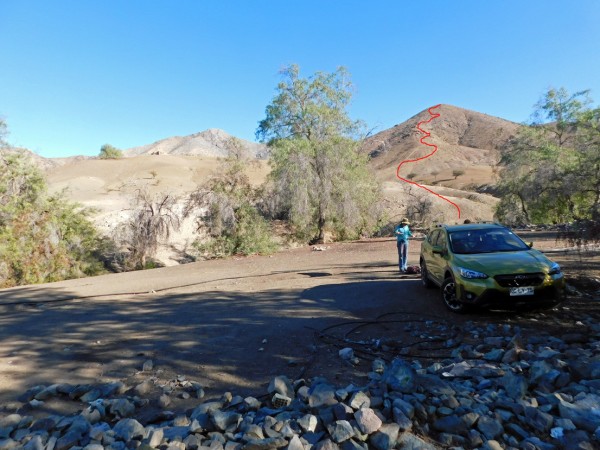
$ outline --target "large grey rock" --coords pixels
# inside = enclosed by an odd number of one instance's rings
[[[408,432],[402,434],[398,439],[399,448],[403,450],[439,450],[439,447],[427,442],[413,434]]]
[[[359,442],[353,439],[349,439],[349,440],[344,441],[341,446],[341,450],[369,450],[369,448],[366,443],[362,442]]]
[[[131,402],[126,399],[116,399],[111,401],[110,402],[109,407],[109,411],[114,415],[120,418],[132,417],[135,412],[135,405]]]
[[[415,409],[413,405],[406,401],[400,398],[396,398],[393,402],[393,407],[396,408],[400,409],[404,415],[410,419],[412,419],[413,418],[415,413]]]
[[[387,423],[382,425],[376,433],[372,434],[369,438],[369,442],[370,446],[377,450],[388,450],[394,448],[398,439],[400,426],[394,423]]]
[[[358,391],[352,395],[350,402],[350,407],[356,410],[363,408],[369,408],[371,405],[371,400],[369,396],[362,391]]]
[[[384,381],[390,389],[405,393],[411,393],[414,389],[416,378],[416,373],[406,361],[400,358],[395,358],[389,367],[384,371],[383,378]]]
[[[78,433],[74,432],[69,432],[63,436],[58,439],[55,445],[54,450],[68,450],[74,448],[78,444],[81,437]]]
[[[297,420],[298,425],[306,432],[314,432],[316,429],[318,422],[318,418],[315,416],[311,414],[306,414]]]
[[[379,418],[371,408],[363,408],[356,412],[354,415],[355,418],[360,430],[366,434],[371,434],[377,431],[381,427],[382,423],[381,419]]]
[[[13,449],[20,447],[20,443],[10,438],[5,438],[7,439],[0,439],[0,449],[4,449],[8,450]]]
[[[168,441],[177,440],[182,440],[186,438],[189,434],[190,430],[188,426],[172,426],[168,427],[165,427],[162,429],[163,433],[163,438]]]
[[[0,427],[4,427],[13,429],[17,428],[22,419],[22,415],[14,413],[16,414],[10,414],[5,417],[1,418],[0,419]]]
[[[37,436],[33,436],[31,440],[25,445],[24,444],[23,450],[43,450],[45,449],[45,445],[40,435],[35,435]]]
[[[455,415],[448,415],[450,416],[443,417],[434,421],[432,425],[434,429],[438,431],[443,432],[454,434],[467,434],[467,428],[464,422],[460,418]]]
[[[477,428],[488,440],[492,440],[496,438],[501,435],[504,430],[503,427],[499,421],[487,416],[483,416],[479,418],[477,424]]]
[[[241,414],[233,412],[226,412],[218,410],[213,412],[212,417],[212,421],[216,428],[221,431],[226,431],[235,430],[242,419]]]
[[[328,432],[332,440],[336,443],[340,443],[351,438],[355,435],[354,431],[351,425],[348,421],[344,420],[339,420],[327,426]]]
[[[547,374],[553,370],[553,368],[550,364],[545,361],[534,361],[530,368],[529,375],[529,382],[533,384],[537,384]]]
[[[562,418],[571,420],[575,425],[585,430],[593,433],[600,425],[600,416],[597,411],[600,411],[600,396],[594,394],[590,394],[572,404],[559,398],[559,411]]]
[[[552,427],[554,422],[554,417],[550,414],[546,413],[542,411],[537,408],[531,407],[527,407],[525,410],[525,421],[528,425],[537,430],[545,434],[547,434]]]
[[[338,402],[335,396],[335,389],[331,385],[324,383],[319,383],[312,387],[309,391],[308,403],[310,407],[315,408],[320,408],[326,406],[330,406],[335,404]]]
[[[137,420],[129,418],[125,418],[127,419],[122,419],[114,426],[113,430],[117,438],[123,441],[128,442],[132,440],[140,440],[144,438],[145,432],[145,428]]]
[[[272,395],[276,393],[280,394],[291,399],[295,399],[295,393],[292,382],[285,376],[278,376],[272,379],[268,387],[268,392]]]
[[[317,442],[314,446],[314,450],[337,450],[341,448],[334,442],[330,439],[324,439],[324,440]]]
[[[504,388],[506,392],[509,397],[516,400],[522,398],[526,393],[528,389],[528,383],[524,376],[520,375],[513,374],[512,372],[508,372],[502,377],[497,382]]]
[[[402,431],[410,431],[413,426],[413,422],[398,408],[393,408],[392,412],[393,416],[392,417],[395,425],[396,423]]]
[[[304,450],[304,446],[302,442],[298,436],[293,436],[290,440],[286,450]]]
[[[147,438],[143,440],[143,442],[151,447],[157,447],[162,443],[164,436],[164,432],[162,428],[156,428],[149,431]]]

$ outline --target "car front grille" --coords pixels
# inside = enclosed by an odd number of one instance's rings
[[[520,274],[498,275],[494,277],[500,286],[505,287],[535,286],[537,286],[543,283],[545,277],[543,273],[530,273],[528,274]]]

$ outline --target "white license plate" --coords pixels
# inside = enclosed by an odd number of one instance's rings
[[[510,296],[519,296],[534,295],[534,287],[512,287],[514,288],[510,288]]]

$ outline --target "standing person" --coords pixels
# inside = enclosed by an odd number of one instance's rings
[[[402,273],[406,272],[407,268],[408,241],[410,236],[413,236],[408,226],[410,223],[407,218],[403,218],[399,225],[395,229],[395,233],[397,240],[397,244],[399,259],[399,269]]]

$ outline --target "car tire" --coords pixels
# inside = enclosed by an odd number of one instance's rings
[[[434,283],[429,279],[428,274],[428,273],[425,261],[421,260],[420,264],[421,274],[421,279],[422,285],[426,288],[431,288],[435,287]]]
[[[442,284],[441,289],[442,299],[446,308],[455,313],[461,314],[467,312],[469,306],[459,301],[458,301],[456,293],[456,286],[455,282],[453,278],[446,278]]]

